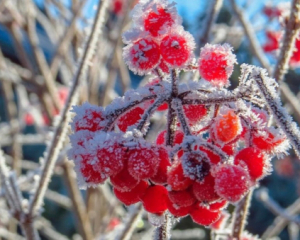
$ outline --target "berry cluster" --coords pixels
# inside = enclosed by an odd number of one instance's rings
[[[144,74],[150,72],[157,76],[145,86],[138,89],[129,91],[104,108],[91,105],[87,103],[73,108],[75,115],[71,124],[73,132],[70,138],[72,146],[68,156],[74,160],[79,182],[82,187],[98,185],[109,179],[113,187],[116,197],[127,206],[141,201],[145,210],[159,216],[168,210],[174,217],[182,217],[189,214],[196,223],[217,229],[226,217],[222,211],[228,203],[234,203],[242,199],[253,186],[270,171],[270,160],[273,155],[284,152],[288,146],[285,136],[277,129],[270,125],[270,119],[261,102],[257,87],[252,79],[262,70],[254,67],[243,65],[241,71],[240,85],[233,91],[226,90],[236,59],[229,45],[205,45],[201,50],[198,66],[193,61],[193,40],[189,33],[184,32],[180,25],[180,19],[175,10],[174,4],[164,1],[144,1],[135,6],[133,13],[135,25],[124,35],[124,41],[129,45],[124,48],[124,57],[130,69],[140,74]],[[168,117],[166,129],[159,133],[155,141],[151,142],[145,140],[149,127],[150,117],[157,111],[165,111]],[[197,68],[204,81],[179,83],[179,70],[193,71]],[[276,87],[275,81],[269,78],[271,87]]]

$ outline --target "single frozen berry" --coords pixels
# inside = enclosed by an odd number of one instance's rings
[[[228,204],[229,203],[225,200],[222,200],[215,202],[209,205],[208,209],[211,211],[218,211],[224,209]]]
[[[156,184],[160,184],[160,185],[168,183],[167,182],[167,171],[168,169],[171,165],[168,153],[166,149],[162,147],[158,147],[158,151],[160,162],[158,167],[157,172],[155,175],[151,177],[151,181]]]
[[[171,201],[172,202],[177,205],[183,207],[191,206],[192,205],[196,202],[196,198],[195,198],[191,189],[185,189],[187,190],[177,191],[172,191],[168,192],[169,198]]]
[[[234,164],[239,165],[243,167],[245,164],[247,168],[250,176],[252,180],[256,180],[262,177],[264,173],[264,170],[266,166],[266,156],[259,149],[251,147],[247,148],[245,148],[238,152],[234,160]]]
[[[193,205],[192,205],[185,207],[174,204],[169,198],[167,204],[169,212],[175,217],[183,217],[189,214],[189,213],[192,209]]]
[[[123,55],[123,57],[128,66],[130,70],[141,75],[142,75],[150,71],[156,67],[159,63],[160,59],[160,51],[159,46],[153,39],[149,38],[144,38],[146,39],[141,39],[132,44],[130,44],[124,48]]]
[[[138,180],[150,178],[156,174],[158,167],[160,163],[159,154],[157,153],[157,149],[153,147],[147,147],[141,146],[133,149],[130,149],[128,153],[128,170],[131,175]]]
[[[235,114],[233,110],[229,110],[225,114],[218,117],[215,122],[214,131],[214,135],[216,139],[222,143],[228,143],[236,139],[237,136],[241,133],[242,129],[241,122],[239,116]]]
[[[89,155],[82,155],[81,154],[82,160],[80,163],[80,171],[86,183],[90,183],[97,184],[103,183],[108,177],[108,175],[102,173],[96,170],[95,171],[94,164],[92,164],[90,160],[91,156]]]
[[[94,132],[95,132],[104,128],[100,124],[104,119],[103,113],[103,109],[100,107],[92,105],[88,103],[84,103],[83,105],[79,106],[74,106],[72,111],[76,114],[71,124],[72,128],[75,132],[77,132],[81,130],[88,130]]]
[[[199,224],[202,225],[207,226],[215,222],[220,218],[221,214],[218,210],[218,212],[213,212],[204,207],[197,205],[190,213],[190,215],[194,222]]]
[[[206,176],[202,182],[199,182],[195,181],[193,185],[193,193],[197,200],[203,202],[208,203],[216,201],[220,199],[220,196],[216,193],[214,189],[215,183],[215,178],[210,174]]]
[[[282,36],[282,33],[280,32],[270,31],[266,31],[267,41],[263,46],[263,50],[267,53],[268,52],[273,52],[273,51],[278,49],[280,45],[280,40]]]
[[[285,138],[279,134],[275,134],[267,130],[266,131],[260,132],[255,132],[252,137],[252,142],[255,147],[259,149],[267,152],[271,152],[273,150],[278,146],[285,141]]]
[[[170,27],[174,22],[171,15],[168,11],[168,10],[161,7],[162,6],[157,6],[155,10],[156,11],[150,11],[148,15],[146,16],[144,20],[144,24],[145,30],[149,32],[152,36],[156,37],[164,32],[162,31],[165,30]]]
[[[201,49],[199,60],[199,70],[201,77],[210,82],[214,85],[221,87],[229,85],[229,78],[233,72],[234,64],[237,63],[235,54],[232,53],[233,49],[228,44],[218,45],[220,44],[215,45],[207,44]]]
[[[128,170],[127,166],[125,166],[122,171],[115,175],[110,177],[110,180],[114,188],[119,190],[120,191],[129,191],[138,185],[139,181],[131,176],[131,175],[128,171]]]
[[[185,176],[193,180],[201,181],[205,178],[204,177],[208,175],[210,170],[210,164],[208,159],[205,154],[201,154],[198,152],[189,152],[184,154],[181,160],[182,160],[182,165]]]
[[[122,132],[126,132],[126,131],[128,127],[133,125],[137,123],[141,118],[141,117],[145,110],[140,107],[136,107],[131,110],[127,112],[118,119],[118,123],[117,124],[119,128]]]
[[[198,122],[207,114],[207,110],[205,106],[206,105],[202,105],[196,104],[198,105],[184,105],[183,108],[185,115],[188,120],[188,121],[190,124],[194,124]]]
[[[186,32],[183,34],[172,33],[165,36],[161,41],[160,48],[162,57],[164,61],[172,67],[182,67],[190,60],[192,53],[193,48],[193,44],[194,44],[192,39],[190,39],[190,34]]]
[[[166,135],[167,131],[165,130],[161,132],[160,132],[157,137],[156,142],[157,145],[166,145]],[[178,130],[178,131],[175,132],[175,136],[173,141],[173,145],[180,144],[182,143],[184,137],[184,133],[183,132]]]
[[[149,185],[146,181],[141,181],[138,185],[129,191],[128,192],[120,191],[115,188],[114,189],[114,193],[118,199],[126,205],[130,205],[139,202],[145,193]]]
[[[178,191],[187,189],[192,183],[192,181],[191,179],[186,177],[184,174],[183,170],[182,165],[180,162],[176,162],[178,163],[173,164],[171,168],[169,169],[168,173],[167,184],[171,186],[172,190]]]
[[[124,165],[125,154],[125,149],[118,143],[112,142],[108,140],[103,143],[97,151],[97,155],[98,161],[97,167],[99,168],[99,172],[101,172],[110,176],[114,175],[118,173],[123,169]]]
[[[220,165],[220,166],[216,168],[213,172],[213,176],[215,177],[215,190],[218,195],[231,202],[236,202],[240,200],[248,191],[250,187],[250,178],[248,173],[246,170],[239,166],[231,165]]]
[[[168,192],[166,188],[162,186],[156,185],[154,186],[150,186],[146,191],[142,198],[143,205],[146,211],[150,212],[151,213],[158,214],[164,212],[166,209],[167,211]]]

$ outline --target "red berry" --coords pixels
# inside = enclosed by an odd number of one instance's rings
[[[160,6],[156,6],[156,11],[152,11],[145,17],[144,22],[144,26],[146,31],[149,31],[152,36],[156,37],[159,35],[161,35],[163,30],[165,30],[170,27],[174,22],[170,13],[165,9]]]
[[[97,157],[99,161],[97,168],[98,166],[99,168],[99,172],[101,172],[110,176],[114,175],[118,173],[122,170],[124,166],[125,150],[119,143],[115,143],[108,140],[103,143],[100,148],[97,149]]]
[[[226,212],[221,212],[221,216],[220,217],[217,221],[210,225],[210,229],[211,228],[214,230],[219,230],[223,229],[225,224],[226,224],[226,222],[230,216],[231,215]]]
[[[218,211],[225,208],[227,206],[228,202],[226,200],[223,200],[216,202],[209,205],[208,209],[211,211]]]
[[[216,45],[206,44],[201,50],[199,60],[199,70],[201,77],[210,82],[214,85],[222,87],[230,84],[228,80],[231,75],[233,71],[234,64],[236,63],[236,56],[232,52],[233,49],[227,44],[220,45]]]
[[[168,192],[169,198],[173,203],[181,207],[185,207],[193,205],[196,201],[196,198],[195,198],[191,189],[185,189],[187,190],[179,191],[172,191]]]
[[[185,32],[180,34],[176,33],[172,33],[165,36],[161,41],[160,47],[163,60],[168,64],[173,67],[183,67],[184,63],[185,65],[191,57],[193,48],[194,48],[194,44],[192,38],[189,33]]]
[[[159,46],[153,39],[149,38],[145,38],[137,41],[125,47],[123,53],[123,57],[128,66],[130,70],[141,75],[142,75],[150,71],[158,65],[160,60],[160,51]]]
[[[250,176],[252,180],[256,180],[262,177],[264,173],[264,170],[266,166],[266,157],[259,149],[250,147],[249,148],[245,148],[238,152],[234,160],[234,164],[242,166],[242,168],[245,164],[247,168]]]
[[[141,181],[139,184],[128,192],[125,192],[114,189],[114,192],[117,198],[126,205],[130,205],[139,202],[145,193],[149,185],[146,181]]]
[[[202,225],[207,226],[215,222],[220,218],[221,214],[220,212],[213,212],[209,210],[206,208],[200,206],[196,206],[190,213],[190,215],[194,222],[199,224]]]
[[[248,174],[246,170],[241,167],[233,165],[220,165],[213,171],[213,175],[215,178],[215,190],[218,195],[231,202],[236,202],[240,200],[248,191],[250,187],[250,179]]]
[[[86,183],[90,183],[99,184],[104,182],[108,177],[108,175],[98,172],[100,171],[95,170],[94,166],[95,165],[90,163],[91,157],[90,155],[81,155],[82,159],[82,160],[80,163],[80,171]]]
[[[156,142],[157,145],[166,145],[166,130],[163,130],[165,131],[160,132],[157,137]],[[184,137],[184,133],[183,132],[178,130],[178,131],[175,132],[175,136],[174,138],[173,145],[180,144],[182,143]]]
[[[110,180],[115,189],[117,189],[120,191],[129,191],[135,187],[139,182],[138,180],[132,177],[128,171],[128,170],[127,166],[125,166],[122,171],[115,175],[110,177]]]
[[[282,143],[284,142],[285,138],[280,136],[279,134],[276,135],[267,130],[262,132],[257,132],[253,134],[252,141],[253,145],[259,149],[262,150],[269,152],[271,152],[276,147]]]
[[[221,197],[214,191],[215,181],[214,177],[210,174],[206,176],[202,182],[194,182],[193,187],[193,193],[197,200],[203,202],[208,203],[216,201]]]
[[[131,110],[127,112],[119,118],[117,125],[121,131],[126,132],[126,131],[128,127],[133,125],[137,123],[141,118],[142,114],[144,113],[144,109],[143,109],[140,107],[136,107]]]
[[[239,116],[235,114],[233,110],[229,110],[224,114],[218,117],[215,122],[214,131],[214,135],[216,139],[222,143],[228,143],[234,140],[241,133],[242,129],[241,122]]]
[[[266,52],[271,52],[278,49],[280,45],[280,38],[282,37],[282,33],[278,32],[270,31],[266,31],[267,41],[263,47],[263,50]]]
[[[156,184],[166,184],[167,182],[167,173],[168,167],[172,166],[171,165],[168,153],[166,149],[162,147],[158,147],[158,151],[160,162],[160,163],[158,167],[157,172],[154,176],[151,177],[151,181]]]
[[[155,186],[150,186],[146,191],[143,197],[142,198],[143,205],[146,211],[150,212],[151,213],[158,214],[164,212],[166,209],[167,211],[168,192],[166,188],[162,186],[157,185]]]
[[[188,121],[190,124],[194,124],[198,122],[207,114],[207,110],[205,106],[206,105],[201,105],[197,104],[199,105],[184,105],[183,108],[185,115],[188,120]]]
[[[71,124],[72,128],[75,132],[82,130],[88,130],[94,132],[103,129],[103,126],[100,126],[100,123],[104,120],[103,113],[103,109],[100,107],[92,105],[88,103],[84,103],[83,105],[74,107],[73,110],[76,114]]]
[[[207,154],[209,161],[213,164],[217,164],[221,161],[221,157],[209,149],[206,148],[202,146],[201,147],[200,145],[199,150],[205,152]]]
[[[199,152],[191,152],[184,154],[182,158],[182,163],[183,169],[185,176],[191,178],[189,179],[201,181],[205,178],[204,177],[208,175],[210,170],[210,164],[207,159],[206,155],[198,153]]]
[[[183,217],[187,215],[188,215],[191,210],[193,206],[193,205],[188,206],[184,207],[183,206],[179,206],[175,204],[170,200],[168,198],[167,206],[168,204],[168,209],[171,214],[176,217]]]
[[[165,61],[161,60],[160,64],[158,66],[163,72],[169,74],[170,72],[169,67],[166,63]]]
[[[173,166],[169,169],[167,183],[171,186],[172,190],[178,191],[187,189],[192,183],[192,180],[184,175],[182,166],[180,162],[176,162],[178,163],[173,164]]]
[[[142,179],[146,179],[150,178],[156,174],[160,161],[159,156],[157,152],[157,149],[153,147],[146,147],[142,146],[132,149],[130,149],[128,153],[128,170],[131,175],[135,178],[139,180]]]

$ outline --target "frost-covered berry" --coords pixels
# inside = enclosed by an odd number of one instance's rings
[[[82,160],[80,163],[80,171],[86,183],[96,184],[100,184],[104,182],[108,177],[108,175],[102,173],[97,170],[95,170],[93,162],[90,155],[81,155],[82,159]]]
[[[207,226],[215,222],[220,218],[221,214],[220,212],[213,212],[204,207],[197,205],[190,213],[190,215],[194,222],[199,224],[202,225]]]
[[[212,173],[215,178],[215,190],[218,195],[231,202],[236,202],[240,200],[248,191],[250,187],[250,178],[248,172],[243,168],[239,166],[231,165],[224,165],[226,164],[218,166]]]
[[[194,42],[193,38],[189,33],[182,30],[178,31],[175,31],[168,34],[161,40],[160,48],[162,57],[164,61],[172,67],[182,67],[191,59],[193,48],[194,50]]]
[[[191,188],[180,191],[172,191],[168,192],[169,198],[173,203],[179,206],[185,207],[193,205],[196,201],[197,201],[193,194],[192,190],[193,189],[189,189]]]
[[[157,137],[156,142],[157,145],[166,145],[166,135],[167,131],[165,130],[161,132],[160,132]],[[180,144],[183,142],[184,134],[183,132],[178,130],[178,131],[175,132],[174,140],[173,141],[173,145]]]
[[[166,209],[167,211],[168,192],[166,188],[162,186],[156,185],[152,186],[150,186],[146,191],[143,197],[142,198],[143,205],[146,211],[156,214],[163,213]]]
[[[210,164],[206,156],[207,155],[201,154],[198,152],[188,152],[183,155],[182,160],[182,165],[185,176],[193,180],[203,181],[204,177],[208,175],[210,170]]]
[[[175,162],[169,170],[168,173],[167,183],[171,186],[172,190],[178,191],[187,189],[192,183],[193,181],[189,178],[185,176],[183,171],[182,164],[179,162],[176,163]]]
[[[114,193],[118,199],[126,205],[130,205],[139,202],[144,195],[149,185],[146,181],[141,181],[138,185],[129,191],[128,192],[120,191],[115,188],[114,189]]]
[[[125,150],[119,143],[113,141],[107,140],[100,144],[99,148],[97,149],[97,153],[98,163],[96,167],[100,170],[98,171],[101,172],[110,176],[114,175],[118,173],[122,170],[124,166],[124,162]]]
[[[153,39],[149,38],[143,38],[125,47],[123,53],[123,57],[128,66],[130,70],[141,75],[142,75],[150,71],[159,64],[160,58],[160,52],[159,45]]]
[[[200,146],[199,149],[201,151],[205,153],[206,153],[207,156],[210,162],[210,163],[214,164],[218,164],[221,160],[221,157],[209,149],[206,148],[202,146]]]
[[[235,114],[233,110],[228,110],[228,111],[217,118],[215,122],[214,129],[214,135],[216,139],[222,143],[228,143],[232,141],[241,133],[242,129],[241,121],[240,120],[239,116]]]
[[[161,60],[160,64],[158,66],[162,71],[163,72],[169,74],[170,73],[169,68],[169,67],[164,60]]]
[[[141,117],[145,110],[140,107],[136,107],[127,112],[118,119],[118,123],[117,124],[120,130],[124,132],[126,132],[126,131],[128,127],[133,125],[137,123],[141,118]]]
[[[138,146],[132,149],[129,149],[128,156],[128,170],[131,175],[138,180],[150,178],[156,174],[158,167],[160,163],[159,154],[157,153],[157,149],[153,147],[143,146]]]
[[[250,148],[245,148],[238,152],[234,160],[234,164],[239,165],[243,167],[244,165],[247,167],[249,174],[252,179],[252,180],[256,180],[262,177],[266,170],[267,164],[266,160],[266,156],[258,149],[257,148],[249,147]]]
[[[210,174],[206,176],[202,182],[199,182],[195,181],[193,185],[193,193],[197,200],[199,201],[208,203],[216,201],[220,199],[220,196],[216,193],[214,188],[215,184],[215,178]]]
[[[139,181],[131,176],[131,175],[128,171],[128,170],[127,166],[124,166],[123,170],[114,176],[112,176],[111,175],[110,180],[115,189],[117,189],[120,191],[129,191],[138,185]]]
[[[211,211],[218,211],[224,209],[228,204],[229,203],[225,200],[222,200],[215,202],[209,205],[208,209]]]
[[[162,6],[157,6],[155,10],[156,11],[150,11],[144,19],[144,24],[145,30],[149,32],[152,36],[156,37],[162,33],[174,23],[174,20],[172,19],[172,15],[169,13],[167,9],[162,8]]]
[[[219,230],[224,229],[224,227],[226,223],[230,216],[230,214],[224,211],[222,211],[220,217],[217,221],[210,225],[210,228],[214,230]]]
[[[189,213],[192,209],[193,205],[187,206],[185,207],[174,204],[169,198],[167,204],[169,212],[174,216],[177,217],[183,217],[189,214]]]
[[[197,104],[199,105],[184,105],[183,108],[185,115],[188,120],[188,121],[190,124],[194,124],[198,122],[207,114],[207,110],[205,106],[206,105],[201,105]]]
[[[277,147],[282,144],[286,140],[284,136],[282,136],[279,132],[274,129],[273,128],[271,133],[271,129],[268,129],[268,130],[257,132],[254,133],[252,137],[252,142],[255,147],[259,149],[267,152],[271,152]]]
[[[160,161],[157,171],[155,175],[151,177],[151,181],[156,184],[165,184],[167,181],[167,171],[168,169],[171,165],[168,153],[166,149],[162,147],[157,147]]]
[[[230,44],[216,45],[206,44],[201,50],[199,60],[199,70],[201,77],[210,82],[214,85],[221,87],[229,85],[229,81],[228,80],[231,75],[233,71],[234,64],[237,63],[236,56],[232,53],[233,49],[228,45]]]
[[[94,132],[98,131],[104,128],[101,125],[101,123],[104,119],[103,108],[90,104],[86,102],[80,106],[74,106],[72,111],[76,114],[74,117],[72,123],[71,121],[71,126],[73,131],[77,132],[81,130],[88,130]]]

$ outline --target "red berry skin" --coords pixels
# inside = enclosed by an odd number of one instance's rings
[[[161,7],[157,7],[157,9],[154,13],[154,11],[152,11],[146,16],[144,20],[144,24],[145,30],[149,32],[152,36],[156,37],[160,35],[161,34],[160,32],[168,27],[172,27],[171,26],[174,22],[170,13],[169,13],[164,9]]]
[[[170,73],[169,66],[164,62],[166,61],[161,60],[160,64],[158,66],[162,71],[163,72],[169,74]]]
[[[130,149],[128,153],[128,170],[131,175],[138,180],[150,178],[156,174],[160,161],[159,156],[157,152],[157,149],[153,147],[149,148],[145,147],[138,147],[140,148]]]
[[[158,151],[160,162],[158,167],[157,172],[155,175],[151,177],[151,180],[153,183],[162,185],[167,183],[167,171],[168,169],[171,165],[168,153],[166,149],[162,147],[158,147]]]
[[[80,171],[85,181],[85,182],[89,183],[100,184],[104,182],[108,177],[108,175],[103,174],[98,171],[95,170],[93,165],[88,162],[89,161],[91,156],[89,155],[81,155],[82,159],[82,160],[80,163]]]
[[[216,164],[220,163],[221,159],[221,157],[212,151],[202,146],[201,147],[200,145],[199,150],[205,152],[207,155],[209,160],[212,164]]]
[[[189,48],[187,40],[184,36],[179,35],[175,34],[169,34],[161,40],[160,48],[161,50],[161,54],[164,61],[168,64],[173,67],[181,67],[186,63],[187,63],[189,59],[191,54],[191,50]]]
[[[157,145],[166,145],[166,130],[165,130],[161,132],[160,132],[157,137],[156,142]],[[180,144],[182,143],[184,137],[184,133],[183,132],[178,130],[178,131],[175,132],[175,135],[173,145]]]
[[[187,190],[179,191],[172,191],[168,192],[169,197],[170,201],[177,205],[181,207],[187,207],[192,205],[196,202],[196,198],[195,198],[191,189],[185,189]]]
[[[168,208],[167,204],[168,198],[168,192],[166,188],[162,186],[158,185],[154,185],[156,186],[150,186],[146,191],[142,198],[143,205],[146,211],[151,212],[149,213],[159,214],[163,213]]]
[[[74,131],[77,132],[81,130],[87,130],[93,132],[99,131],[100,130],[104,128],[99,124],[104,120],[103,112],[102,108],[92,105],[88,103],[84,103],[83,105],[74,107],[73,111],[76,113],[76,114],[71,125]]]
[[[169,169],[168,173],[167,184],[171,186],[172,190],[179,191],[187,189],[192,183],[193,181],[189,178],[187,178],[184,174],[182,166],[180,162],[173,164],[173,166]]]
[[[225,164],[219,166],[213,171],[213,175],[215,178],[215,190],[217,194],[225,199],[230,202],[236,202],[240,200],[248,191],[250,187],[250,178],[248,172],[243,168],[238,166]]]
[[[193,205],[185,207],[181,206],[179,206],[175,204],[169,199],[168,200],[167,204],[169,212],[175,217],[182,217],[187,216],[192,209]]]
[[[267,152],[271,152],[274,148],[281,144],[285,139],[284,138],[276,139],[275,141],[275,137],[274,134],[268,131],[265,131],[266,135],[267,136],[262,136],[257,133],[255,133],[252,137],[252,142],[255,147],[259,149]]]
[[[201,120],[207,113],[207,109],[206,109],[205,105],[184,105],[183,108],[185,115],[188,120],[189,123],[191,124],[195,124]]]
[[[228,80],[231,75],[233,71],[233,67],[236,62],[236,57],[232,52],[232,48],[228,44],[220,45],[216,45],[206,44],[201,50],[199,60],[199,70],[201,77],[210,82],[214,85],[222,87],[230,84]]]
[[[216,201],[220,199],[220,196],[215,192],[214,188],[215,184],[215,180],[213,176],[210,174],[206,176],[202,182],[197,182],[196,180],[193,184],[193,193],[197,200],[201,202],[210,203]]]
[[[207,226],[215,222],[220,218],[221,214],[220,212],[213,212],[209,210],[206,208],[200,206],[196,206],[190,213],[190,215],[194,222],[199,224],[202,225]]]
[[[141,117],[145,110],[140,107],[136,107],[131,110],[127,112],[119,118],[118,122],[117,124],[119,128],[122,132],[126,132],[126,131],[128,127],[133,125],[137,123],[141,118]]]
[[[118,173],[123,169],[124,165],[124,161],[126,153],[125,154],[125,149],[117,143],[109,143],[106,147],[98,149],[97,152],[97,157],[99,161],[97,168],[98,167],[99,167],[99,171],[110,176],[114,175]]]
[[[158,44],[153,39],[149,38],[145,38],[137,41],[125,47],[123,53],[123,57],[128,66],[130,70],[141,75],[142,75],[152,70],[159,64],[160,60],[160,48]]]
[[[226,212],[221,212],[221,216],[220,217],[217,221],[210,225],[210,229],[211,228],[214,230],[220,230],[224,228],[224,226],[230,215],[231,214],[229,214]]]
[[[120,191],[116,189],[114,189],[114,193],[118,199],[126,205],[130,205],[139,202],[145,193],[149,185],[146,181],[141,181],[139,184],[128,192]]]
[[[262,151],[256,148],[250,147],[249,148],[245,148],[238,152],[236,156],[235,155],[234,163],[235,165],[246,166],[248,170],[249,174],[252,179],[252,180],[256,180],[262,177],[264,173],[264,169],[266,166],[266,158]]]
[[[208,209],[211,211],[218,211],[224,209],[228,204],[229,203],[225,200],[221,200],[217,202],[215,202],[209,205]]]
[[[125,166],[122,171],[115,175],[110,177],[110,180],[114,188],[122,192],[127,192],[131,190],[138,185],[139,182],[140,181],[132,177],[128,171],[128,170],[127,166]]]

